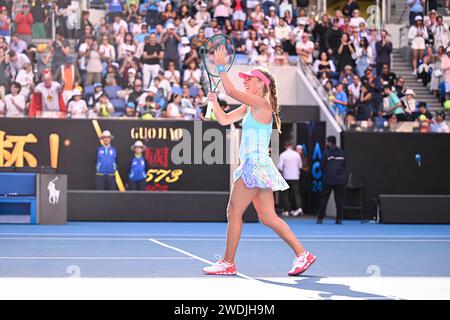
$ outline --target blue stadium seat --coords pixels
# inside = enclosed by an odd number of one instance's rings
[[[236,54],[235,57],[234,63],[238,65],[243,65],[248,64],[249,58],[246,54]]]
[[[196,97],[198,95],[199,89],[197,86],[191,86],[189,90],[189,95],[192,97]]]
[[[89,85],[91,86],[87,86],[84,88],[83,95],[86,95],[84,96],[94,93],[94,85]]]
[[[113,116],[122,116],[125,114],[126,110],[126,102],[122,99],[111,99],[110,101],[111,103],[114,107],[115,111],[113,114]]]
[[[174,85],[171,89],[171,91],[173,94],[177,94],[181,95],[182,93],[182,88],[175,86]]]

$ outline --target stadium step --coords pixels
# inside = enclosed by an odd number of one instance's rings
[[[406,58],[397,51],[395,51],[392,56],[393,60],[393,67],[392,71],[396,73],[396,76],[404,78],[406,88],[410,88],[413,89],[416,95],[416,100],[419,101],[425,102],[428,104],[430,112],[438,111],[443,109],[438,99],[430,92],[428,87],[424,87],[422,83],[418,81],[416,76],[413,77],[410,63],[406,61]],[[401,5],[399,1],[397,1],[397,5]],[[404,2],[401,3],[404,5]]]

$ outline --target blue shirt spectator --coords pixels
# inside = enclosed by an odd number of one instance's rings
[[[347,111],[348,99],[346,92],[343,89],[343,85],[341,82],[336,88],[336,93],[334,103],[337,110],[339,114],[344,115],[345,115]]]

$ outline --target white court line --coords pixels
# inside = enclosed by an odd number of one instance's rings
[[[299,237],[300,242],[450,242],[450,239],[379,239],[354,239],[332,238],[309,238]],[[39,241],[142,241],[148,239],[142,238],[84,238],[80,237],[72,238],[65,237],[63,238],[51,237],[47,238],[41,237],[0,237],[0,241],[22,241],[26,240]],[[225,238],[167,238],[161,237],[160,240],[175,241],[224,241],[227,239]],[[282,242],[283,240],[277,237],[272,238],[258,238],[254,239],[248,238],[241,238],[241,242]]]
[[[173,250],[205,263],[210,265],[214,265],[215,263],[205,259],[186,251],[181,249],[164,243],[155,239],[148,239],[149,241],[159,245],[166,248]],[[237,275],[245,279],[250,280],[258,281],[256,279],[238,272],[237,271]]]
[[[210,238],[217,237],[224,237],[225,234],[171,234],[116,234],[118,233],[110,234],[105,233],[103,234],[93,234],[85,233],[81,234],[73,233],[0,233],[0,237],[5,236],[57,236],[76,237],[76,236],[93,237],[143,237],[147,239],[150,237],[202,237]],[[432,235],[390,235],[386,234],[378,235],[347,235],[343,234],[338,236],[334,235],[305,235],[299,234],[295,237],[302,238],[372,238],[450,238],[450,234]],[[247,234],[243,237],[264,238],[276,238],[276,236],[268,235],[259,235]]]
[[[194,260],[189,257],[33,257],[29,257],[0,257],[0,260],[134,260],[189,260]]]

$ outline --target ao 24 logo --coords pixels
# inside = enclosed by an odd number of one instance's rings
[[[323,155],[318,142],[316,142],[314,146],[314,148],[311,161],[312,161],[311,171],[312,177],[312,192],[321,192],[323,188],[322,179],[323,171],[322,173],[321,163]]]

